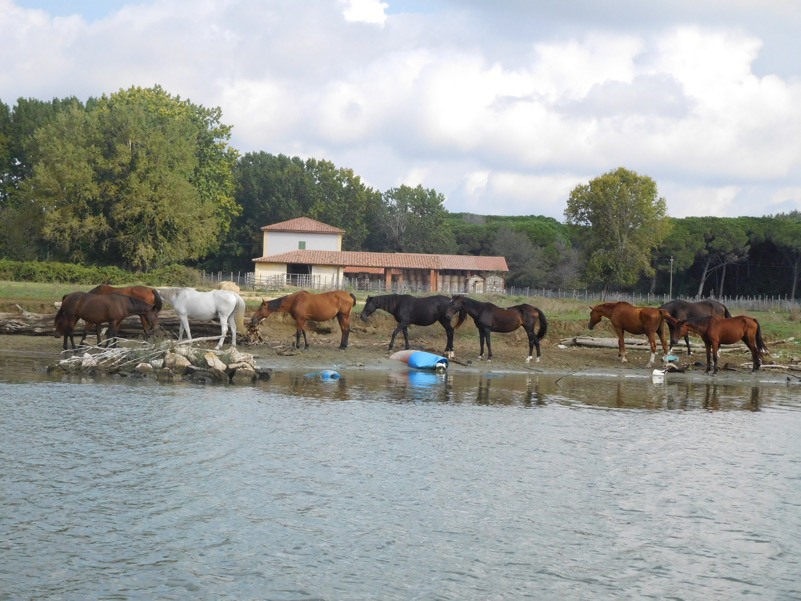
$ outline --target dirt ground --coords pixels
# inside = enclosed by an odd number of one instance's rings
[[[272,314],[260,327],[263,342],[249,346],[239,341],[239,349],[254,355],[259,363],[276,370],[363,369],[399,369],[399,362],[388,359],[391,353],[404,348],[402,333],[398,335],[393,351],[388,350],[389,339],[396,324],[391,316],[375,313],[366,324],[356,316],[351,320],[351,330],[348,349],[339,351],[340,329],[335,321],[307,324],[308,349],[294,349],[295,327],[290,317],[283,314]],[[522,328],[512,334],[492,334],[493,360],[478,360],[479,339],[475,327],[469,319],[456,333],[454,338],[455,354],[451,364],[451,371],[550,373],[556,374],[586,372],[614,375],[647,374],[653,370],[645,367],[649,358],[648,351],[629,349],[627,364],[618,361],[616,348],[591,348],[571,346],[564,343],[577,335],[588,335],[589,331],[574,323],[549,323],[549,332],[541,343],[542,355],[540,362],[524,363],[527,356],[527,338]],[[50,336],[0,335],[0,351],[33,353],[45,362],[54,363],[61,358],[61,339]],[[410,348],[442,354],[445,346],[445,332],[439,324],[426,327],[409,326]],[[747,365],[751,354],[733,350],[721,354],[722,375],[731,377],[735,374],[752,377]],[[798,363],[801,352],[797,346],[791,344],[771,349],[772,356],[766,358],[766,363],[776,363],[788,367]],[[703,375],[703,351],[688,357],[684,349],[674,349],[672,353],[679,357],[679,366],[692,374]],[[790,373],[801,375],[801,371],[773,370],[768,367],[762,373],[784,378]],[[612,336],[614,332],[595,329],[593,336]],[[213,348],[216,340],[197,343],[202,347]],[[659,348],[656,367],[661,365],[661,352]],[[178,332],[168,332],[168,336],[176,337]]]

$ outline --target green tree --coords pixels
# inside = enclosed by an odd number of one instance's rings
[[[687,226],[690,230],[694,239],[703,241],[703,245],[697,249],[695,260],[700,267],[699,283],[696,295],[701,297],[708,282],[714,274],[717,278],[717,295],[722,296],[727,267],[747,260],[749,251],[749,240],[744,221],[731,218],[704,217],[700,218],[687,218]]]
[[[438,253],[445,254],[452,253],[455,248],[455,242],[449,229],[445,227],[447,211],[444,207],[444,196],[432,189],[425,189],[420,185],[414,188],[403,185],[398,188],[391,189],[384,193],[382,210],[379,214],[379,222],[380,230],[386,238],[386,250],[393,251],[417,253]]]
[[[171,263],[199,259],[216,249],[239,209],[233,197],[233,172],[237,152],[227,147],[231,127],[220,124],[220,109],[208,109],[170,95],[158,86],[152,89],[132,88],[87,103],[86,109],[74,106],[57,114],[53,120],[36,131],[33,173],[20,188],[21,196],[42,215],[42,233],[59,257],[69,261],[119,264],[137,269],[147,269]]]
[[[653,249],[659,246],[668,234],[670,225],[666,212],[666,201],[657,195],[657,186],[651,178],[623,168],[618,168],[573,189],[568,200],[565,216],[568,223],[582,228],[587,258],[584,276],[590,283],[602,285],[605,294],[612,285],[626,287],[635,284],[641,275],[649,276],[654,272],[650,262]]]

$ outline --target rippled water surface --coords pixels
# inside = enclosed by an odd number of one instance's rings
[[[653,383],[650,379],[456,375],[355,372],[329,383],[295,374],[278,374],[272,381],[252,387],[199,386],[126,381],[57,381],[4,377],[0,391],[0,599],[285,599],[668,599],[801,599],[801,385],[714,384],[710,382]]]

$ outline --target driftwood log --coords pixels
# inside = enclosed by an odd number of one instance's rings
[[[38,336],[55,336],[54,320],[56,313],[48,314],[31,313],[21,309],[18,313],[0,313],[0,334],[14,334]],[[204,336],[219,336],[220,332],[219,322],[207,321],[198,321],[189,319],[189,323],[193,338]],[[141,321],[137,315],[124,319],[120,327],[119,335],[124,338],[136,338],[142,335]],[[176,313],[172,310],[162,310],[159,314],[159,321],[162,329],[168,331],[177,339],[180,323]],[[76,326],[76,331],[79,335],[83,332],[84,322],[80,319]],[[95,336],[92,330],[88,335],[90,339]]]

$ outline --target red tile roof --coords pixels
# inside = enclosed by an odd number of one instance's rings
[[[492,271],[507,272],[508,268],[505,257],[491,256],[445,255],[435,255],[411,253],[380,253],[370,252],[307,250],[294,250],[289,252],[253,259],[257,263],[287,263],[353,267],[393,268],[474,271]]]
[[[345,230],[334,227],[320,222],[307,217],[302,217],[262,227],[261,231],[277,231],[288,232],[311,233],[329,233],[344,234]]]

